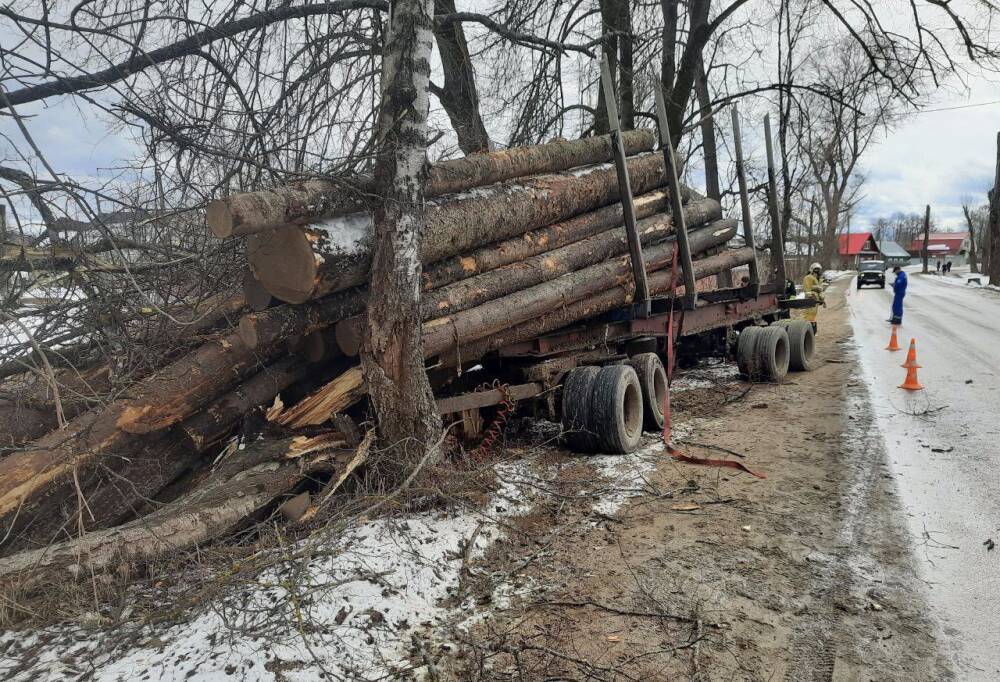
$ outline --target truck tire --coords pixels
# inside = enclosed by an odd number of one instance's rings
[[[647,431],[658,431],[662,429],[664,421],[663,406],[668,388],[666,372],[660,358],[654,353],[644,353],[631,357],[629,363],[635,371],[639,379],[642,391],[643,403],[643,428]]]
[[[587,366],[575,368],[569,371],[562,385],[562,422],[567,448],[577,452],[593,452],[596,447],[596,440],[593,430],[591,416],[591,397],[594,381],[599,371],[599,367]]]
[[[754,380],[758,378],[759,371],[758,369],[756,347],[761,328],[754,326],[748,326],[743,329],[739,335],[736,355],[739,372],[745,379]]]
[[[804,320],[783,320],[777,323],[785,328],[789,339],[789,371],[811,371],[815,366],[815,334],[810,323]]]
[[[632,367],[624,365],[602,367],[594,380],[591,396],[591,415],[593,428],[598,437],[597,444],[599,449],[605,452],[626,454],[634,451],[638,446],[642,437],[643,414],[643,404],[642,391],[638,376]]]
[[[789,338],[785,327],[781,325],[772,325],[761,330],[757,339],[756,350],[757,369],[762,377],[774,381],[782,381],[788,372],[790,356]]]

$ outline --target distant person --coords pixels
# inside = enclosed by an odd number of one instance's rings
[[[903,309],[903,300],[905,296],[908,283],[907,275],[898,264],[892,269],[896,276],[893,285],[893,291],[894,293],[889,322],[897,325],[902,323]]]
[[[819,305],[826,305],[823,294],[822,271],[822,266],[818,263],[814,263],[810,266],[810,270],[805,276],[803,280],[803,290],[807,298],[815,300],[818,303],[812,307],[805,309],[803,313],[803,319],[809,322],[813,328],[815,334],[818,330],[818,326],[816,321],[818,313]]]
[[[948,261],[946,265],[948,267],[947,268],[946,272],[950,274],[950,273],[952,270],[953,263],[952,261]]]
[[[936,273],[940,274],[942,265],[940,260],[936,260]]]

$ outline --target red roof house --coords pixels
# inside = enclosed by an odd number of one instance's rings
[[[850,267],[856,267],[859,261],[877,259],[881,256],[878,247],[871,232],[852,232],[838,235],[838,263],[834,266],[839,268]]]
[[[931,233],[928,238],[928,254],[935,257],[952,257],[965,254],[969,247],[969,232],[946,232],[944,233]],[[913,257],[921,257],[924,241],[922,236],[911,242],[907,250]]]

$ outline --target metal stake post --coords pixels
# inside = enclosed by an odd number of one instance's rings
[[[685,291],[684,304],[687,309],[694,309],[697,299],[692,259],[683,209],[681,192],[672,145],[665,104],[661,87],[656,83],[653,87],[666,175],[670,195],[672,218],[676,235],[679,260],[683,272]]]
[[[641,242],[637,230],[634,204],[624,147],[622,142],[619,118],[614,87],[607,58],[602,59],[601,76],[609,122],[611,141],[618,182],[635,288],[635,298],[636,308],[641,316],[648,317],[651,310],[650,297]]]
[[[779,294],[784,291],[786,284],[786,273],[784,255],[784,240],[778,211],[776,178],[772,138],[769,115],[765,115],[764,120],[766,143],[768,183],[768,202],[772,225],[771,255],[774,262],[771,269],[776,275],[776,290]]]
[[[748,286],[749,292],[753,298],[758,298],[760,291],[760,277],[753,232],[752,217],[749,200],[742,148],[739,115],[735,104],[731,111],[737,177],[740,195],[744,239],[747,246],[754,247],[754,258],[749,264],[749,273],[750,281]]]

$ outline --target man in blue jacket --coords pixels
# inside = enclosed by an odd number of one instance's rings
[[[905,296],[908,282],[907,276],[900,266],[896,266],[892,269],[896,276],[893,285],[893,290],[894,294],[892,303],[890,323],[895,324],[901,324],[903,313],[903,300]]]

